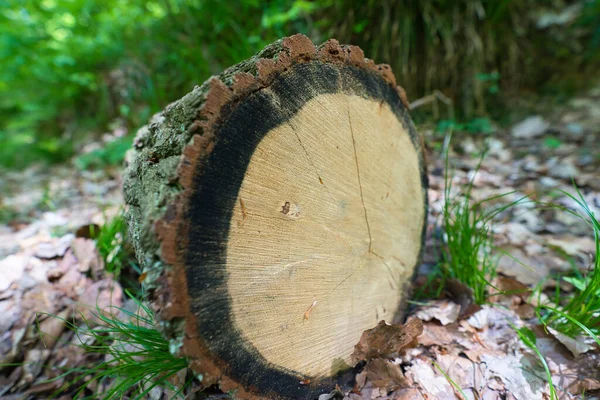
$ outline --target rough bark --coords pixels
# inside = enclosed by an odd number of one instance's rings
[[[333,39],[316,48],[306,36],[296,35],[275,42],[250,59],[226,70],[220,75],[209,80],[153,117],[149,124],[139,130],[134,143],[134,149],[128,155],[128,167],[124,181],[125,198],[128,205],[128,218],[130,235],[144,273],[143,285],[150,295],[159,320],[159,328],[170,341],[172,353],[188,357],[192,369],[198,373],[206,387],[217,383],[223,391],[235,390],[239,398],[305,398],[317,395],[332,383],[333,379],[323,379],[305,386],[295,382],[295,387],[287,391],[255,385],[231,375],[232,367],[214,354],[198,332],[196,316],[192,313],[186,278],[186,249],[189,243],[190,228],[187,218],[195,185],[218,139],[217,127],[241,103],[251,95],[270,85],[277,77],[305,64],[318,63],[363,70],[388,83],[403,105],[402,117],[419,157],[420,177],[423,187],[422,198],[426,209],[426,178],[421,146],[407,113],[408,105],[404,91],[396,84],[393,74],[387,65],[377,65],[365,58],[362,51],[354,46],[341,46]]]

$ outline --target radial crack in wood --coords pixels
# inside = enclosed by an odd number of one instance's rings
[[[407,288],[420,256],[427,208],[426,196],[427,184],[421,143],[407,112],[407,102],[402,89],[397,87],[389,67],[375,65],[354,46],[341,46],[333,39],[317,48],[301,34],[274,43],[257,55],[215,77],[163,111],[138,133],[123,187],[129,207],[130,232],[146,277],[144,283],[161,320],[160,327],[171,341],[173,350],[188,358],[205,385],[219,384],[223,390],[234,390],[238,398],[312,398],[329,391],[352,364],[351,354],[362,333],[382,320],[399,320]]]

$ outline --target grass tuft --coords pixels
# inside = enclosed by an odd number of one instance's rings
[[[94,326],[86,319],[84,328],[64,319],[68,328],[74,331],[79,341],[79,346],[89,353],[102,356],[102,361],[94,365],[69,369],[52,380],[65,379],[65,383],[54,395],[67,392],[72,393],[74,398],[89,398],[118,399],[126,397],[137,399],[144,398],[154,387],[167,387],[175,392],[175,397],[183,398],[182,391],[191,381],[186,382],[178,389],[171,381],[177,373],[187,368],[188,364],[186,360],[172,355],[169,350],[169,343],[155,328],[155,319],[152,310],[141,301],[135,299],[139,312],[134,313],[119,307],[112,307],[113,314],[97,309],[95,316],[101,321],[101,326]],[[106,385],[107,389],[101,393],[93,389],[96,384],[98,388]]]
[[[488,288],[493,286],[491,282],[496,275],[497,257],[491,253],[494,249],[493,236],[491,230],[492,221],[498,214],[512,207],[528,197],[526,196],[507,204],[486,211],[484,207],[486,203],[515,193],[514,191],[490,197],[480,201],[472,202],[472,191],[475,177],[480,169],[486,152],[483,153],[475,170],[473,176],[460,195],[453,197],[452,192],[453,185],[450,176],[448,149],[445,154],[444,195],[445,199],[443,205],[444,245],[442,251],[442,272],[445,278],[455,278],[472,289],[475,302],[479,304],[486,303],[488,296]]]
[[[116,276],[119,276],[128,258],[128,253],[126,248],[127,226],[122,209],[116,216],[104,223],[95,233],[93,228],[90,233],[96,242],[96,246],[101,256],[105,261],[105,268],[107,272],[112,273]]]
[[[540,304],[537,311],[545,310],[546,312],[542,319],[543,323],[551,326],[560,332],[572,337],[582,333],[587,334],[600,345],[598,337],[600,333],[600,223],[579,189],[574,185],[576,195],[561,191],[561,192],[576,203],[580,210],[572,210],[558,205],[554,206],[583,220],[591,227],[595,243],[595,255],[588,273],[578,277],[563,277],[562,279],[572,284],[575,288],[575,293],[568,297],[560,296],[560,289],[558,285],[555,299],[556,307]]]

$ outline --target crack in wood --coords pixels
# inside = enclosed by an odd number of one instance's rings
[[[359,187],[359,191],[364,213],[367,230],[369,238],[369,242],[368,253],[376,255],[372,250],[372,238],[370,226],[368,219],[368,215],[364,199],[359,165],[355,138],[352,123],[349,106],[347,110],[349,125],[353,147],[354,157],[356,168]],[[366,263],[361,266],[353,271],[333,288],[332,293],[338,288],[353,275],[357,272],[363,269]],[[386,265],[391,274],[391,269]]]
[[[361,200],[364,212],[367,229],[369,237],[369,243],[368,252],[372,254],[372,238],[371,231],[368,218],[368,215],[364,199],[361,178],[359,165],[356,147],[356,142],[353,130],[351,117],[349,107],[347,111],[348,116],[350,131],[352,139],[357,175]]]
[[[287,124],[290,126],[299,143],[307,157],[309,161],[309,162],[315,171],[317,175],[320,184],[322,184],[330,198],[335,203],[336,201],[330,192],[327,186],[322,178],[318,168],[317,167],[309,153],[307,149],[302,142],[294,126],[289,122]]]
[[[242,215],[242,220],[240,223],[238,220],[238,225],[239,227],[243,226],[247,218],[247,212],[244,201],[243,201],[241,197],[240,196],[239,201],[240,207]]]
[[[399,279],[394,278],[394,274],[391,268],[387,263],[384,258],[375,252],[371,250],[371,254],[380,259],[381,261],[388,270],[388,271],[392,278],[393,282],[395,285],[394,289],[397,289],[399,284]]]

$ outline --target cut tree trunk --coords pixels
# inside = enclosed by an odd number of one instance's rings
[[[187,357],[205,386],[217,384],[225,391],[234,390],[239,398],[312,398],[329,391],[351,366],[350,356],[363,331],[372,328],[381,320],[399,320],[409,283],[420,255],[427,208],[426,181],[422,144],[409,117],[406,98],[387,65],[374,65],[357,46],[341,46],[333,39],[316,48],[306,36],[296,35],[271,44],[260,53],[214,77],[154,117],[149,125],[138,132],[124,184],[132,239],[144,271],[144,282],[156,310],[162,332],[171,340],[173,351]]]

